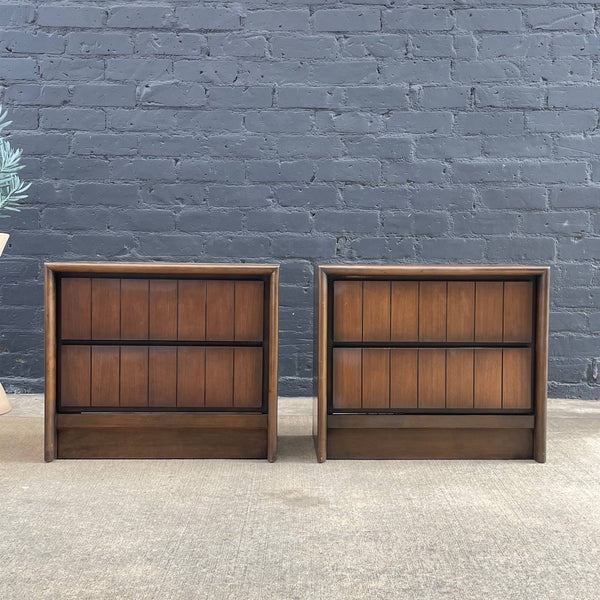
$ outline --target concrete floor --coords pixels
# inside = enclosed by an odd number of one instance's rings
[[[42,462],[41,398],[14,398],[14,410],[0,419],[0,599],[158,599],[278,599],[519,599],[597,600],[600,588],[600,402],[550,401],[548,463],[485,461],[333,461],[317,465],[310,436],[310,404],[305,400],[282,399],[280,452],[278,462],[207,460],[68,461]]]

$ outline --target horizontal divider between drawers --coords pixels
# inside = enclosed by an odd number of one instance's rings
[[[532,346],[532,343],[526,342],[445,342],[441,341],[437,342],[401,342],[383,341],[381,342],[332,342],[332,348],[413,348],[417,349],[422,348],[527,348]]]
[[[328,415],[327,422],[328,427],[337,429],[368,428],[376,429],[381,428],[432,429],[488,428],[519,428],[534,429],[534,415],[529,415],[449,414],[387,414],[383,415],[377,414],[336,414]]]
[[[135,429],[139,428],[160,429],[201,429],[205,428],[246,429],[267,429],[267,414],[205,414],[194,412],[184,412],[176,413],[164,412],[127,414],[121,413],[96,413],[68,414],[61,413],[56,415],[56,425],[58,430],[67,429]]]
[[[112,340],[99,340],[92,339],[88,340],[61,340],[60,344],[64,345],[103,346],[170,346],[181,347],[185,346],[192,347],[263,347],[264,342],[260,341],[209,341],[147,340],[122,340],[118,339]]]

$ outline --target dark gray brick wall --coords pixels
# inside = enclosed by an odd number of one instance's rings
[[[0,373],[9,390],[41,390],[43,380],[41,267],[44,260],[125,260],[276,261],[281,263],[281,390],[285,395],[310,393],[313,265],[320,262],[395,262],[531,263],[552,264],[550,391],[553,396],[600,398],[600,141],[598,113],[600,102],[600,17],[596,2],[551,0],[494,1],[294,0],[82,2],[0,2],[0,94],[14,121],[9,136],[27,155],[24,176],[34,182],[30,200],[21,213],[5,219],[0,227],[13,235],[0,265]]]

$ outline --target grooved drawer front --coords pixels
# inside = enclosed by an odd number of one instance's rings
[[[121,294],[120,298],[121,306],[121,339],[130,340],[144,340],[148,339],[149,329],[149,280],[126,279],[121,280]]]
[[[90,407],[91,357],[91,350],[90,346],[64,346],[61,352],[60,405],[64,407]]]
[[[91,307],[91,337],[95,340],[107,340],[118,339],[120,335],[120,279],[93,278],[91,284],[91,294],[92,298]]]
[[[262,349],[253,347],[238,347],[234,349],[234,406],[241,408],[259,408],[262,403],[262,367],[263,363],[262,354]]]
[[[472,349],[454,349],[446,350],[446,408],[457,409],[463,408],[466,409],[473,408],[474,386],[474,354]]]
[[[361,408],[362,386],[362,350],[353,348],[337,348],[333,350],[333,407],[342,409]]]
[[[498,348],[478,348],[474,350],[474,408],[487,409],[498,409],[502,407],[502,349]]]
[[[205,348],[201,347],[180,347],[178,350],[177,379],[177,407],[203,407],[205,404],[205,393],[206,353]]]
[[[87,340],[91,338],[91,278],[64,278],[61,283],[61,309],[60,313],[61,333],[62,339],[74,339]]]
[[[390,379],[390,373],[389,369],[390,353],[388,349],[378,349],[370,348],[368,349],[363,349],[362,363],[362,407],[366,409],[373,408],[389,408],[390,401],[389,397]]]
[[[438,342],[446,340],[446,326],[447,286],[446,282],[430,281],[420,282],[419,301],[419,341],[430,342]]]
[[[263,282],[259,281],[235,281],[235,330],[234,337],[236,341],[259,341],[263,338],[264,286]]]
[[[190,280],[182,280],[178,282],[178,308],[177,312],[178,324],[178,339],[184,341],[204,340],[206,337],[206,281]]]
[[[476,282],[476,303],[475,340],[479,342],[502,342],[503,318],[503,282]]]
[[[503,403],[502,405],[504,409],[529,409],[532,405],[532,369],[531,350],[528,348],[505,348],[503,351]]]
[[[415,281],[395,281],[391,283],[391,341],[401,341],[414,342],[418,341],[419,329],[419,283]]]
[[[333,283],[334,305],[334,337],[336,341],[346,342],[351,341],[362,341],[363,301],[362,297],[363,285],[361,281],[337,281]]]
[[[390,408],[417,408],[418,354],[418,349],[392,349],[390,361]]]
[[[213,341],[234,340],[234,319],[235,315],[234,306],[235,290],[233,281],[207,281],[206,332],[206,339]]]
[[[447,291],[447,342],[468,342],[474,340],[475,318],[475,282],[449,281]]]
[[[206,383],[205,402],[206,406],[224,408],[233,406],[234,369],[234,349],[229,347],[208,347],[206,350]]]
[[[157,346],[149,348],[149,383],[148,387],[149,403],[149,407],[175,407],[177,403],[176,401],[177,387],[177,348],[173,347]]]
[[[390,341],[390,320],[391,316],[390,295],[390,282],[370,281],[363,282],[363,341],[368,342]]]
[[[149,337],[153,340],[174,340],[177,336],[177,281],[171,280],[160,280],[150,280],[149,289]]]
[[[91,351],[91,405],[94,407],[118,407],[120,403],[119,401],[120,389],[120,358],[119,347],[115,346],[92,346]]]
[[[148,381],[149,355],[147,347],[131,346],[125,346],[120,349],[120,357],[121,361],[120,370],[120,406],[125,407],[148,407]]]
[[[418,404],[419,408],[445,408],[446,364],[445,366],[446,352],[442,349],[420,349],[418,363]]]
[[[507,281],[504,285],[504,342],[530,342],[532,338],[533,320],[533,286],[532,282],[526,281]]]

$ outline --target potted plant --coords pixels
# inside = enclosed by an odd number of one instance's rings
[[[31,184],[25,184],[16,173],[25,166],[20,164],[22,150],[12,148],[8,140],[0,136],[0,217],[6,216],[2,211],[19,211],[18,203],[28,195],[24,194]],[[0,384],[0,415],[8,412],[11,408],[1,383]],[[0,104],[0,133],[12,122],[6,120],[7,114]],[[0,233],[0,255],[1,255],[9,238],[9,233]]]

